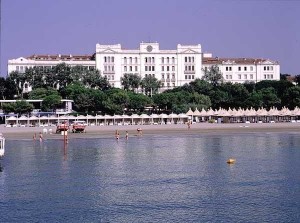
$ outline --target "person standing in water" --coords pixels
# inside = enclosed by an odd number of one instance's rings
[[[116,140],[119,140],[120,136],[119,132],[120,131],[116,130],[115,135]]]
[[[43,135],[41,131],[39,134],[39,139],[41,143],[43,140]]]
[[[126,131],[126,136],[125,137],[127,141],[128,139],[128,131]]]

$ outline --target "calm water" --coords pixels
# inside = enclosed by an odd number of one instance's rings
[[[0,173],[0,222],[7,222],[300,222],[300,134],[260,133],[261,134],[217,135],[188,135],[165,137],[152,136],[130,137],[128,142],[121,138],[118,143],[113,139],[71,139],[67,153],[65,157],[62,141],[56,140],[48,140],[42,143],[29,141],[7,141],[6,155],[1,162],[4,167],[4,172]],[[226,160],[232,156],[238,161],[233,165],[227,165]]]

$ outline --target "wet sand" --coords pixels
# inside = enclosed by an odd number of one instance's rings
[[[68,132],[68,138],[114,138],[115,131],[118,130],[121,138],[125,137],[126,130],[129,134],[129,138],[133,136],[137,136],[137,128],[141,128],[144,136],[153,135],[198,134],[223,134],[246,133],[258,133],[279,132],[283,133],[287,132],[300,133],[300,123],[248,123],[220,124],[200,123],[192,124],[189,130],[188,126],[183,124],[155,125],[139,125],[117,126],[86,126],[86,133],[76,133]],[[32,139],[35,132],[39,138],[39,133],[46,129],[48,133],[43,135],[45,139],[62,139],[64,136],[60,134],[55,134],[56,126],[48,127],[12,127],[8,128],[1,124],[0,131],[7,139]],[[51,128],[53,134],[48,134]]]

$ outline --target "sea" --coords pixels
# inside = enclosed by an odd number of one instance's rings
[[[124,136],[117,141],[113,138],[100,138],[70,139],[66,146],[61,139],[50,139],[42,141],[7,139],[5,155],[1,160],[2,172],[0,172],[0,223],[11,222],[273,222],[300,222],[300,133],[294,132],[271,133],[260,132],[258,133],[220,133],[130,136],[127,141]],[[229,157],[237,161],[233,164],[226,164]]]

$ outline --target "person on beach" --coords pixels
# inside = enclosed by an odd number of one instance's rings
[[[127,141],[128,139],[128,131],[126,131],[126,136],[125,137]]]
[[[33,138],[34,142],[36,139],[36,133],[34,133]]]
[[[189,120],[187,123],[188,128],[189,130],[191,126],[191,122]]]
[[[39,134],[39,139],[41,143],[43,140],[43,135],[41,131]]]

